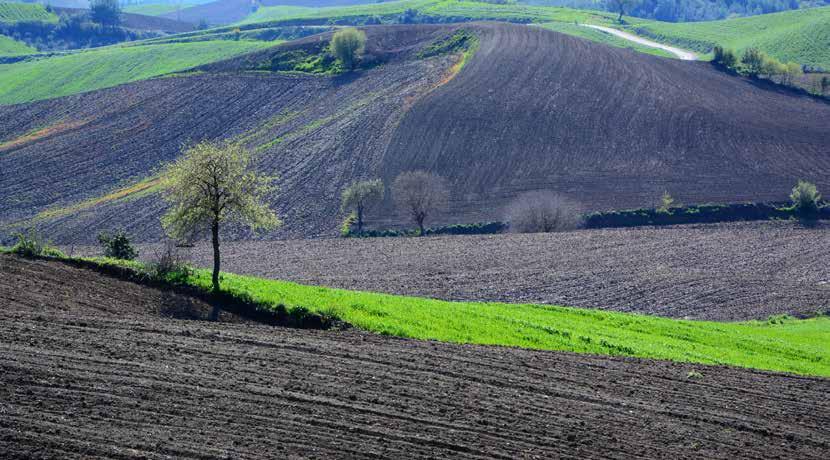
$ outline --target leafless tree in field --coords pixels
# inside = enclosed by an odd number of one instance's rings
[[[521,233],[553,232],[570,230],[578,228],[582,222],[581,213],[578,204],[553,192],[545,191],[531,191],[518,196],[509,206],[506,214],[512,231]]]
[[[437,211],[445,210],[448,206],[449,190],[446,180],[439,176],[422,170],[403,172],[396,178],[392,186],[392,192],[395,203],[399,210],[409,215],[413,222],[419,227],[421,237],[425,234],[424,221]]]

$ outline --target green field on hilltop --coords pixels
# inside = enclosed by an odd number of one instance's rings
[[[639,20],[635,18],[629,18],[631,23],[627,28],[636,33],[656,40],[705,53],[709,53],[715,45],[720,45],[738,50],[755,47],[784,62],[790,61],[830,69],[830,7],[823,7],[717,21],[685,23],[669,23]]]
[[[36,53],[37,50],[23,43],[6,36],[0,34],[0,56],[12,56]]]
[[[378,333],[402,337],[462,343],[513,346],[536,349],[661,359],[708,364],[720,364],[830,377],[830,317],[800,320],[788,318],[766,321],[736,323],[691,321],[596,310],[552,306],[473,302],[454,302],[325,288],[223,273],[223,291],[273,307],[283,304],[289,312],[302,308],[311,312],[338,318],[356,327]],[[206,290],[210,287],[211,273],[207,270],[196,270],[187,282]]]
[[[0,65],[0,104],[10,104],[50,98],[94,90],[161,75],[224,59],[273,45],[277,42],[219,40],[188,43],[174,43],[138,46],[119,45],[29,61]]]
[[[402,1],[341,7],[311,8],[277,6],[260,8],[240,23],[243,28],[301,22],[321,24],[361,24],[372,18],[388,23],[395,22],[408,10],[418,11],[419,16],[431,18],[425,22],[443,22],[481,20],[496,20],[527,23],[544,23],[547,28],[615,46],[622,46],[650,54],[667,55],[663,52],[642,45],[626,44],[625,40],[581,28],[578,24],[588,23],[619,27],[657,41],[706,54],[717,44],[741,50],[751,46],[758,47],[779,60],[830,68],[830,7],[814,8],[725,20],[704,22],[671,23],[627,17],[625,26],[617,25],[615,15],[607,12],[517,4],[495,4],[463,0],[402,0]]]
[[[303,17],[312,15],[319,9],[310,7],[279,5],[281,6],[264,6],[259,8],[239,23],[243,24],[265,22],[289,18]]]
[[[178,5],[171,3],[147,3],[149,4],[127,5],[122,8],[123,12],[128,13],[138,14],[152,16],[159,16],[177,11],[180,7]],[[192,3],[183,3],[181,6],[182,9],[195,5]]]
[[[34,21],[55,22],[59,21],[57,15],[46,10],[44,6],[40,4],[28,3],[0,3],[0,22],[10,23],[24,21]]]
[[[472,1],[448,0],[402,0],[400,1],[339,7],[311,8],[293,9],[296,7],[262,7],[241,22],[247,24],[306,19],[320,19],[336,23],[351,18],[363,18],[375,16],[386,22],[394,16],[399,16],[408,10],[414,10],[422,15],[449,20],[500,20],[518,22],[548,22],[552,21],[608,23],[614,15],[597,11],[552,7],[533,6],[517,4],[496,4]]]

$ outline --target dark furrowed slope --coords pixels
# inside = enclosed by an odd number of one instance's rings
[[[260,154],[262,169],[281,176],[281,195],[273,202],[288,224],[273,237],[333,236],[343,216],[338,213],[337,196],[353,180],[380,176],[389,184],[400,170],[429,169],[449,177],[453,194],[452,210],[429,224],[503,219],[503,206],[520,191],[549,188],[570,196],[589,210],[652,205],[665,190],[683,202],[783,201],[796,179],[814,180],[822,188],[829,188],[830,104],[767,88],[712,70],[707,64],[681,62],[610,48],[532,26],[484,24],[367,27],[369,57],[376,67],[336,77],[253,72],[284,51],[321,51],[330,35],[322,34],[201,68],[202,75],[151,80],[82,95],[0,109],[0,225],[41,225],[57,242],[92,241],[94,231],[122,225],[143,241],[159,238],[162,204],[148,185],[160,163],[173,160],[184,142],[206,139],[240,139]],[[481,36],[479,48],[457,75],[451,68],[459,56],[419,57],[418,51],[462,27]],[[405,220],[394,213],[388,195],[386,206],[370,218],[375,226],[401,225]],[[138,185],[149,193],[126,193]]]
[[[10,299],[0,311],[0,449],[6,458],[56,457],[183,458],[259,458],[265,456],[315,458],[689,458],[825,458],[828,450],[828,380],[728,368],[522,350],[499,347],[465,346],[397,339],[355,332],[329,332],[163,319],[155,315],[125,315],[109,304],[112,285],[127,284],[78,269],[0,257],[0,299]],[[120,305],[156,305],[160,294],[124,285]],[[33,280],[28,290],[21,290],[13,281],[21,277]],[[69,293],[66,298],[53,298],[54,291]]]
[[[411,101],[439,83],[453,59],[445,56],[427,60],[389,60],[388,64],[368,71],[336,77],[266,73],[224,73],[221,67],[201,75],[157,79],[81,95],[17,106],[0,107],[0,172],[2,223],[39,224],[57,241],[92,241],[94,230],[122,226],[141,239],[156,239],[162,235],[158,219],[163,206],[156,194],[128,193],[138,187],[150,191],[160,165],[176,158],[183,145],[205,139],[237,139],[259,153],[259,167],[280,177],[280,197],[275,206],[291,224],[285,232],[303,237],[332,227],[337,215],[337,192],[356,177],[368,177],[378,169],[391,132]],[[381,33],[369,48],[380,57],[411,52],[410,46],[427,43],[443,28],[413,29],[412,37]],[[256,52],[250,62],[269,58]],[[278,48],[283,50],[298,46],[293,44]]]
[[[405,169],[426,168],[450,176],[455,187],[456,206],[452,220],[494,219],[505,200],[521,190],[553,189],[570,196],[591,209],[634,207],[653,204],[664,190],[687,202],[783,199],[796,180],[803,177],[830,188],[830,104],[758,86],[712,69],[709,64],[680,62],[597,45],[555,32],[513,25],[478,25],[481,47],[455,79],[416,103],[396,130],[383,168],[386,179]]]
[[[234,242],[224,245],[222,264],[230,272],[361,291],[371,291],[450,300],[556,304],[682,318],[723,321],[766,320],[769,316],[783,314],[811,316],[821,312],[830,312],[830,275],[822,268],[830,255],[829,224],[807,229],[789,221],[653,228],[588,230],[551,234],[462,236],[417,238],[345,239]],[[212,267],[212,250],[208,242],[193,248],[190,257],[201,267]],[[100,248],[83,249],[91,255],[100,255]],[[142,247],[143,254],[152,254],[156,247]]]

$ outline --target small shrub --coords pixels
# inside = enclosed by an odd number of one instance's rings
[[[138,255],[138,251],[133,247],[127,234],[122,230],[118,230],[112,236],[105,232],[99,233],[97,238],[104,250],[104,256],[124,260],[134,260]]]
[[[152,261],[147,264],[147,272],[153,279],[173,281],[188,277],[192,273],[192,268],[187,258],[173,240],[168,240],[160,250],[155,253]]]
[[[522,194],[509,205],[507,215],[511,230],[520,233],[558,232],[576,229],[581,225],[582,219],[579,207],[576,203],[552,192],[544,191],[534,191]]]
[[[764,71],[765,61],[769,61],[767,57],[763,52],[756,48],[746,48],[740,62],[744,65],[747,74],[754,77],[759,75]]]
[[[34,229],[30,229],[26,234],[20,233],[16,233],[17,243],[12,247],[12,251],[19,256],[31,258],[40,257],[53,257],[60,258],[67,257],[59,250],[49,245]]]
[[[728,69],[735,69],[737,65],[738,61],[737,55],[734,50],[728,48],[724,48],[720,46],[716,46],[714,49],[714,62]]]
[[[355,28],[347,28],[334,33],[331,40],[330,47],[330,51],[331,55],[339,60],[345,69],[350,70],[354,70],[357,66],[359,60],[365,49],[366,39],[365,33]]]
[[[799,216],[803,218],[813,218],[817,217],[821,201],[821,196],[815,185],[809,182],[799,180],[797,184],[792,190],[790,197],[792,204],[793,211]]]
[[[661,197],[661,203],[659,207],[656,208],[657,212],[666,214],[670,213],[670,209],[675,205],[675,200],[666,190]]]

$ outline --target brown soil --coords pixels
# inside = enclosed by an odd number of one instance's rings
[[[234,272],[335,287],[457,300],[547,303],[699,319],[728,320],[764,319],[775,314],[809,315],[830,310],[830,275],[825,262],[830,259],[830,227],[826,223],[812,229],[785,222],[759,222],[715,225],[693,225],[657,228],[585,230],[559,234],[504,235],[407,238],[340,239],[225,243],[223,269]],[[199,265],[210,266],[212,253],[207,245],[199,245],[191,254]],[[144,255],[150,255],[154,249],[145,246]]]
[[[378,177],[389,185],[402,170],[425,169],[446,176],[452,191],[450,212],[435,217],[432,224],[503,220],[506,204],[527,190],[549,189],[581,203],[587,211],[652,206],[666,190],[683,203],[785,200],[798,178],[815,182],[823,191],[829,187],[830,104],[789,91],[732,77],[701,62],[683,62],[601,45],[539,28],[512,24],[471,23],[459,25],[367,26],[367,61],[384,64],[337,77],[241,72],[271,66],[270,58],[326,41],[326,35],[316,35],[201,68],[198,75],[153,79],[79,95],[0,108],[0,143],[59,122],[87,121],[85,125],[4,150],[0,158],[0,234],[12,232],[2,227],[15,222],[25,228],[38,213],[64,207],[76,212],[35,221],[56,243],[93,242],[98,231],[123,227],[141,241],[157,241],[162,235],[159,217],[165,207],[156,195],[104,203],[81,211],[72,205],[104,196],[154,175],[161,164],[177,159],[183,144],[204,140],[237,138],[259,153],[259,168],[280,178],[280,194],[269,198],[287,224],[268,238],[299,238],[336,235],[343,218],[337,197],[352,181]],[[478,50],[451,81],[442,84],[456,59],[449,56],[421,59],[417,51],[463,27],[481,37]],[[373,228],[403,225],[407,220],[393,210],[388,192],[383,206],[370,223]]]
[[[156,313],[168,300],[159,292],[56,263],[32,262],[1,256],[0,269],[0,450],[5,458],[297,458],[368,457],[549,458],[828,458],[830,433],[830,381],[737,369],[490,347],[466,346],[396,339],[357,332],[331,332],[285,329],[253,324],[227,324],[161,318]]]

